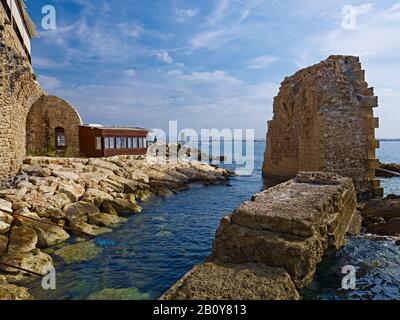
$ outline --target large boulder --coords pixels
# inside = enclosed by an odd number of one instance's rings
[[[25,213],[20,219],[23,226],[26,226],[36,231],[38,238],[37,246],[40,248],[45,248],[61,243],[65,241],[70,237],[68,233],[61,227],[55,225],[51,220],[41,218],[35,213]]]
[[[29,193],[28,192],[24,198],[24,201],[30,205],[32,209],[32,211],[39,212],[43,212],[48,209],[48,201],[47,197],[43,194],[35,190]]]
[[[79,219],[75,219],[75,220],[70,221],[69,225],[76,234],[82,236],[82,234],[85,235],[89,235],[93,237],[107,233],[112,232],[112,229],[111,229],[104,227],[100,227],[96,225],[92,225],[86,222]]]
[[[12,203],[3,199],[0,198],[0,210],[5,212],[12,213],[13,211],[12,207]]]
[[[3,222],[7,224],[11,224],[13,221],[14,220],[12,215],[9,214],[5,212],[0,211],[0,222]]]
[[[115,199],[113,200],[107,200],[103,202],[102,207],[102,211],[107,213],[114,214],[116,212],[121,215],[130,215],[136,213],[140,213],[142,209],[141,208],[140,206],[127,200],[123,199]]]
[[[87,202],[93,203],[94,205],[99,206],[106,200],[110,200],[114,199],[107,193],[103,191],[96,188],[88,188],[84,194],[83,195],[81,200]]]
[[[106,227],[110,228],[115,227],[124,223],[128,220],[125,218],[110,214],[106,213],[96,213],[94,214],[89,215],[89,219],[88,222],[92,225],[96,225],[102,227]]]
[[[51,257],[47,254],[42,252],[37,248],[27,253],[17,252],[12,252],[10,251],[0,259],[0,262],[13,266],[28,270],[35,272],[39,274],[45,274],[44,271],[50,267],[53,267],[53,261]],[[6,265],[0,265],[0,269],[8,273],[20,273],[20,270],[15,268],[4,266]],[[29,276],[31,274],[26,274]]]
[[[11,226],[9,226],[11,225],[2,221],[0,221],[0,235],[4,234],[8,232]]]
[[[79,174],[75,173],[76,172],[61,170],[54,170],[52,173],[53,176],[61,179],[62,180],[67,180],[76,181],[80,178]]]
[[[11,229],[10,236],[10,241],[8,249],[9,252],[27,253],[35,249],[38,241],[38,237],[36,231],[30,227],[24,226],[15,226]]]
[[[67,219],[70,221],[78,220],[87,221],[88,219],[89,214],[98,213],[100,212],[98,208],[94,204],[87,202],[80,201],[75,203],[69,204],[64,207],[64,211],[66,214]]]
[[[28,289],[23,287],[15,286],[17,285],[9,284],[4,282],[0,282],[0,300],[33,300],[32,296],[28,293]]]
[[[384,235],[395,236],[400,235],[400,199],[384,198],[386,199],[375,199],[367,202],[363,208],[362,207],[361,212],[363,219],[363,224],[367,229],[367,231],[376,234],[380,235]]]
[[[72,181],[64,181],[66,182],[61,182],[58,188],[58,192],[60,193],[64,193],[71,201],[72,202],[76,202],[82,197],[85,192],[85,188],[84,188],[79,184],[75,183]]]
[[[58,193],[54,195],[49,195],[47,196],[47,200],[48,204],[46,209],[57,209],[64,208],[66,205],[71,203],[71,199],[64,193]]]
[[[298,300],[300,297],[289,275],[284,269],[276,268],[270,268],[263,265],[252,264],[236,265],[229,265],[210,263],[206,263],[195,267],[180,280],[166,293],[159,299],[164,300]]]

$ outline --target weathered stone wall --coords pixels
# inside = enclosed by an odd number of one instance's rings
[[[17,172],[25,155],[26,117],[31,106],[43,93],[39,85],[36,81],[30,65],[26,57],[21,54],[21,46],[10,26],[5,23],[6,17],[0,5],[0,110],[0,182]]]
[[[382,195],[382,190],[379,186],[379,182],[374,180],[375,172],[379,160],[375,159],[375,150],[379,145],[375,138],[375,130],[378,126],[378,119],[373,117],[373,110],[378,104],[372,88],[369,88],[365,78],[365,74],[357,57],[347,56],[331,56],[327,60],[298,72],[294,75],[285,79],[282,84],[278,95],[275,99],[273,108],[274,114],[273,120],[268,122],[267,144],[263,169],[267,184],[272,184],[293,178],[300,171],[319,171],[334,172],[353,179],[357,190],[361,193],[372,191],[372,195]]]
[[[254,196],[252,200],[244,203],[231,214],[222,219],[214,240],[212,253],[206,263],[196,267],[166,293],[161,299],[196,299],[205,297],[209,299],[235,299],[295,299],[299,296],[294,288],[303,288],[312,281],[317,265],[327,253],[339,249],[342,245],[356,208],[356,192],[351,179],[341,177],[335,174],[319,172],[317,173],[299,173],[295,179],[281,184]],[[242,292],[239,298],[237,292]]]
[[[63,128],[65,132],[65,140],[67,149],[72,155],[79,156],[79,127],[82,123],[79,115],[73,107],[65,101],[55,96],[42,96],[38,101],[34,103],[29,112],[27,118],[27,134],[26,149],[28,153],[40,153],[46,150],[55,150],[55,129],[59,127]]]

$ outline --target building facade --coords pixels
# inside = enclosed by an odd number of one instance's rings
[[[79,126],[79,132],[80,150],[81,154],[87,157],[106,157],[118,155],[137,155],[146,154],[147,150],[147,137],[150,130],[142,128],[117,128],[88,125]]]
[[[45,154],[51,151],[55,151],[60,154],[67,154],[73,156],[80,156],[79,141],[79,127],[82,123],[81,117],[74,107],[65,101],[57,97],[44,95],[34,103],[29,112],[27,117],[26,132],[26,149],[29,154]]]

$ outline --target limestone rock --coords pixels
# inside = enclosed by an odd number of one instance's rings
[[[139,205],[131,203],[130,201],[123,199],[115,199],[113,200],[107,200],[103,202],[102,207],[102,211],[107,213],[111,213],[112,214],[116,212],[121,215],[128,215],[141,212],[142,209]]]
[[[18,267],[35,272],[41,274],[45,274],[44,270],[50,267],[53,267],[53,261],[51,257],[47,254],[42,252],[37,248],[27,253],[17,252],[12,252],[10,251],[0,259],[0,261],[9,265]],[[17,269],[0,265],[0,269],[6,272],[11,273],[20,273],[21,271]],[[27,276],[31,276],[28,273]]]
[[[11,224],[13,221],[14,220],[12,215],[9,214],[5,212],[1,212],[0,210],[0,222],[3,222],[7,224]]]
[[[85,192],[85,189],[80,185],[71,181],[67,181],[69,182],[63,182],[59,185],[58,192],[66,194],[71,201],[72,202],[76,202],[82,197]]]
[[[10,252],[27,253],[35,249],[38,241],[38,237],[36,231],[26,226],[14,226],[11,230],[10,236],[9,251]]]
[[[101,227],[94,225],[92,225],[84,221],[79,219],[76,219],[71,221],[69,225],[72,229],[76,230],[77,235],[82,235],[81,233],[87,234],[92,236],[96,236],[107,233],[112,232],[112,229],[107,228],[105,227]]]
[[[41,218],[46,218],[56,223],[58,223],[59,220],[67,218],[66,217],[66,213],[61,209],[51,209],[39,214]]]
[[[47,196],[47,202],[48,204],[46,209],[59,209],[63,208],[67,205],[71,203],[71,201],[69,197],[64,193],[58,193],[58,194]],[[42,211],[43,212],[38,212],[40,213],[44,212]]]
[[[81,201],[75,203],[69,204],[65,206],[64,211],[66,214],[67,219],[71,221],[78,220],[87,221],[88,217],[89,214],[98,213],[100,212],[98,208],[94,205],[90,203]]]
[[[93,203],[94,205],[99,206],[106,200],[110,200],[114,199],[107,193],[98,189],[94,188],[88,188],[82,197],[82,201]]]
[[[28,289],[26,288],[17,286],[12,284],[4,283],[0,283],[0,300],[33,300],[32,296],[28,293]]]
[[[367,229],[368,232],[374,233],[380,235],[388,235],[393,236],[400,235],[400,199],[393,198],[386,198],[384,199],[375,199],[367,202],[361,211],[363,218],[363,224]]]
[[[45,195],[36,191],[32,191],[26,195],[24,199],[26,203],[28,203],[31,207],[33,211],[38,212],[42,212],[48,209],[48,201]]]
[[[62,248],[55,251],[54,254],[61,257],[67,264],[75,263],[94,259],[96,256],[102,252],[102,249],[94,244],[93,242],[83,241],[72,245],[66,246]]]
[[[22,225],[26,226],[36,231],[38,239],[37,246],[40,248],[45,248],[61,243],[65,241],[70,237],[68,233],[62,228],[58,226],[53,225],[53,224],[50,220],[42,219],[38,215],[34,213],[33,213],[23,215],[28,218],[32,218],[36,220],[32,220],[21,218]]]
[[[89,223],[93,225],[108,227],[110,228],[115,227],[127,221],[127,219],[122,217],[118,217],[118,216],[106,213],[97,213],[89,215]]]
[[[0,221],[0,235],[4,234],[8,232],[11,226],[10,225],[10,224]]]
[[[12,204],[11,202],[5,200],[0,198],[0,210],[5,212],[12,213],[13,213]]]
[[[53,170],[52,175],[63,180],[67,180],[76,181],[81,177],[78,174],[71,171],[64,171],[59,170],[61,171],[54,171]]]
[[[263,265],[252,264],[236,265],[230,265],[210,263],[206,263],[195,267],[180,280],[166,293],[159,299],[164,300],[298,300],[300,297],[295,287],[288,274],[284,269],[276,268],[270,268]]]
[[[241,264],[250,262],[261,263],[271,267],[281,267],[287,270],[297,287],[301,288],[309,283],[314,275],[316,266],[321,260],[326,251],[338,249],[342,245],[356,205],[356,193],[350,178],[343,178],[333,175],[331,182],[323,184],[310,181],[310,183],[299,182],[295,179],[267,190],[253,197],[253,201],[242,204],[233,214],[222,219],[213,246],[212,259],[230,263],[236,263]]]

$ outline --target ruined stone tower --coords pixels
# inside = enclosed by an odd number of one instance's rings
[[[379,147],[379,142],[375,138],[375,130],[379,125],[378,118],[373,117],[373,108],[378,107],[378,100],[374,93],[373,88],[369,88],[358,57],[348,56],[330,56],[327,60],[299,71],[291,77],[286,77],[281,86],[279,94],[275,98],[273,108],[274,115],[273,120],[268,122],[267,144],[263,168],[263,172],[267,185],[272,185],[294,177],[299,171],[319,171],[334,172],[343,176],[352,178],[359,194],[365,196],[381,196],[383,191],[375,177],[375,169],[379,166],[379,162],[376,158],[375,149]]]

